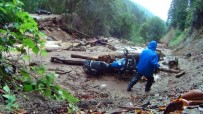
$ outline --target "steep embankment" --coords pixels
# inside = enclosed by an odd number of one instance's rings
[[[174,54],[177,55],[186,55],[190,53],[190,54],[194,53],[198,53],[199,51],[200,55],[202,53],[203,41],[203,34],[202,30],[194,30],[193,34],[189,36],[188,35],[184,35],[185,37],[183,41],[177,45],[173,47],[170,48],[172,49]],[[169,45],[171,40],[177,36],[175,36],[176,34],[176,30],[173,28],[171,28],[163,38],[161,38],[160,42],[165,44],[169,46],[170,47]]]
[[[174,54],[181,54],[185,55],[188,54],[195,55],[200,54],[200,56],[203,52],[203,34],[202,30],[197,30],[195,31],[194,31],[192,35],[187,37],[185,41],[181,44],[180,45],[179,47],[174,50]]]

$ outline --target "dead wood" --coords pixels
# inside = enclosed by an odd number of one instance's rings
[[[76,58],[87,59],[92,60],[98,60],[98,57],[89,56],[83,55],[71,54],[71,57],[74,58]]]
[[[91,38],[91,37],[79,31],[72,29],[64,27],[61,27],[61,29],[69,34],[71,34],[76,36],[80,35],[78,36],[82,36],[86,38]]]
[[[171,73],[180,73],[180,70],[168,69],[163,68],[159,68],[160,71]]]
[[[199,90],[192,90],[188,91],[188,92],[181,95],[181,98],[188,100],[203,100],[203,92]]]
[[[49,30],[48,31],[47,27],[44,27],[44,28],[47,32],[53,36]]]
[[[91,60],[102,61],[109,63],[114,61],[114,58],[111,58],[111,56],[107,54],[107,55],[93,56],[79,55],[75,54],[71,54],[71,57],[74,58],[78,58]]]
[[[125,56],[123,54],[119,53],[113,53],[115,54],[110,54],[95,56],[89,56],[85,55],[71,54],[71,57],[74,58],[88,59],[91,60],[103,61],[109,63],[113,62],[113,61],[117,59],[115,58],[125,58]],[[134,54],[129,54],[128,57],[134,57],[136,60],[137,62],[139,59],[139,57],[140,53],[132,53]]]
[[[55,57],[51,57],[51,60],[50,61],[54,63],[60,63],[70,65],[78,65],[82,66],[84,62],[85,61],[81,61],[77,60],[78,61],[74,60],[65,60]]]
[[[48,52],[51,52],[60,50],[60,47],[46,47],[46,49],[44,49]]]
[[[178,78],[182,76],[185,75],[185,72],[183,71],[175,75],[177,79]]]
[[[67,72],[63,71],[56,71],[56,74],[66,74],[71,72],[73,70],[69,71],[65,71]]]
[[[198,105],[203,104],[203,100],[190,100],[189,103],[190,106],[194,105]]]

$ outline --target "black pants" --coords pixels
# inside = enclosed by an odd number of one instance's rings
[[[143,75],[136,72],[134,76],[131,80],[128,85],[128,89],[131,89],[139,80]],[[154,81],[154,77],[152,76],[146,77],[147,79],[147,83],[145,89],[146,93],[148,91],[150,91],[150,89]]]

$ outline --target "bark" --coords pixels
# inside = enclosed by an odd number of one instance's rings
[[[181,95],[181,98],[188,100],[203,100],[203,92],[199,90],[192,90],[188,91],[188,92]]]
[[[169,69],[159,68],[160,71],[171,73],[180,73],[180,70]]]
[[[125,56],[121,53],[113,53],[111,54],[102,55],[96,56],[89,56],[85,55],[71,54],[71,57],[74,58],[88,59],[93,60],[103,61],[109,63],[114,61],[115,60],[117,59],[115,58],[125,58]],[[134,54],[129,54],[128,57],[134,57],[136,60],[137,62],[139,59],[139,57],[140,53],[132,53]]]
[[[65,60],[55,57],[51,57],[51,60],[50,61],[54,63],[60,63],[70,65],[78,65],[82,66],[84,62],[85,61],[73,60]]]
[[[183,71],[175,75],[177,79],[178,78],[182,76],[185,75],[185,72]]]
[[[92,60],[98,60],[98,57],[89,56],[83,55],[71,54],[71,57],[74,58],[76,58],[87,59]]]

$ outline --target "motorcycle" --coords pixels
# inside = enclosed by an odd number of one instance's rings
[[[84,63],[83,68],[85,72],[86,73],[95,77],[98,77],[102,75],[102,74],[109,73],[116,73],[120,75],[120,78],[124,78],[127,73],[132,73],[136,71],[136,61],[134,57],[133,56],[129,56],[129,53],[127,49],[124,49],[124,58],[118,59],[114,61],[113,62],[108,64],[108,63],[102,61],[86,60]]]

